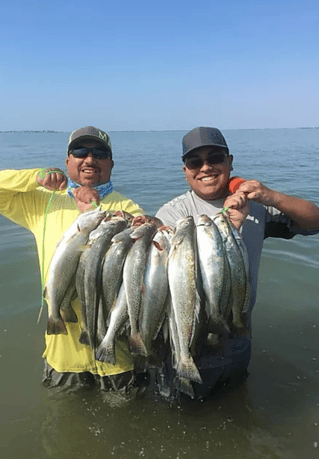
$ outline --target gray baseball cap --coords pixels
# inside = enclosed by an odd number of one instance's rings
[[[69,138],[68,147],[68,151],[80,140],[93,140],[98,141],[105,146],[105,147],[112,155],[112,150],[111,143],[109,135],[105,132],[99,129],[92,126],[87,126],[89,127],[84,127],[76,130],[72,132]]]
[[[184,136],[182,141],[182,145],[183,149],[182,158],[189,153],[197,148],[209,146],[220,147],[226,150],[226,153],[229,154],[229,150],[225,139],[222,134],[217,128],[205,127],[198,127],[193,129]]]

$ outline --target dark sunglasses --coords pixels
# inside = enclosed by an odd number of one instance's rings
[[[97,159],[106,159],[109,157],[111,157],[111,153],[109,151],[95,148],[81,147],[83,148],[76,148],[72,150],[69,150],[68,155],[72,154],[75,158],[84,158],[88,156],[90,152],[94,158]]]
[[[188,158],[185,158],[184,163],[187,168],[191,170],[200,169],[203,165],[205,161],[200,158],[200,157],[196,156],[192,156]],[[217,164],[223,163],[225,161],[226,155],[223,153],[217,153],[209,155],[208,155],[206,159],[207,163],[211,166]]]

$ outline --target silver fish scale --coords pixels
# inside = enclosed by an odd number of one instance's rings
[[[228,220],[224,214],[219,213],[215,216],[213,221],[215,222],[222,236],[225,247],[226,255],[229,263],[231,275],[232,299],[232,303],[233,323],[238,329],[246,328],[242,321],[243,310],[245,305],[246,291],[249,286],[247,282],[246,273],[245,262],[241,251],[235,238]]]
[[[179,341],[180,349],[180,355],[176,373],[181,377],[201,382],[201,378],[190,352],[190,347],[194,332],[194,326],[197,314],[199,313],[200,302],[197,294],[196,283],[196,279],[197,275],[196,270],[197,266],[195,240],[195,226],[193,217],[186,217],[177,222],[176,231],[171,240],[171,247],[169,255],[168,271],[169,285]]]
[[[198,221],[197,228],[197,239],[198,255],[201,274],[206,300],[206,309],[209,320],[208,324],[209,326],[208,330],[213,333],[222,333],[225,331],[229,332],[229,328],[226,322],[227,316],[227,308],[229,300],[230,290],[230,283],[228,282],[227,261],[222,238],[216,225],[207,215],[201,215]]]
[[[146,223],[136,229],[131,235],[131,236],[135,241],[126,258],[123,271],[123,280],[126,293],[131,329],[130,341],[133,352],[145,354],[146,350],[141,338],[139,331],[139,324],[140,308],[142,296],[143,283],[147,257],[151,242],[157,230],[156,224]]]
[[[170,245],[167,235],[161,231],[157,231],[152,241],[147,260],[144,281],[144,289],[142,294],[142,298],[140,314],[140,332],[148,354],[151,354],[151,342],[156,338],[163,323],[165,311],[164,312],[165,302],[168,291],[168,256]]]

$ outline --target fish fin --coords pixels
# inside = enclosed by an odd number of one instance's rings
[[[217,334],[221,334],[225,332],[230,333],[230,330],[228,325],[225,319],[220,316],[216,314],[212,315],[212,313],[209,317],[208,324],[208,330],[210,333]]]
[[[169,338],[169,335],[168,324],[165,325],[166,313],[166,311],[162,311],[161,315],[158,320],[156,328],[154,329],[154,333],[152,337],[151,338],[152,341],[156,340],[161,330],[163,331],[163,336],[164,342],[167,342]]]
[[[234,310],[233,312],[233,318],[232,323],[236,331],[239,335],[248,336],[250,336],[251,332],[249,330],[247,326],[246,321],[242,315],[234,314]]]
[[[245,324],[243,322],[242,317],[243,319],[242,311],[238,310],[238,308],[234,307],[232,307],[232,313],[233,317],[232,321],[234,326],[238,329],[243,329],[245,328]]]
[[[246,325],[242,325],[244,326],[240,328],[233,325],[234,331],[240,336],[246,337],[251,339],[252,335],[250,330],[248,329]]]
[[[96,352],[96,359],[102,362],[105,362],[110,364],[115,365],[116,361],[115,350],[114,340],[110,340],[109,342],[105,344],[102,342]]]
[[[179,362],[178,363],[177,369],[177,373],[180,377],[188,379],[202,384],[202,380],[199,372],[193,359],[191,355],[189,354],[190,355],[186,358],[181,358]]]
[[[174,385],[176,389],[192,398],[192,400],[195,396],[195,394],[190,380],[186,378],[180,377],[176,377],[174,381]]]
[[[166,314],[166,312],[165,310],[164,315],[161,328],[160,328],[159,329],[157,334],[157,336],[160,330],[161,329],[162,329],[163,333],[163,336],[164,342],[168,342],[169,338],[169,326]]]
[[[72,307],[65,308],[61,308],[60,306],[60,312],[63,322],[73,323],[77,323],[78,321],[77,315],[76,314]]]
[[[245,314],[249,311],[250,307],[251,294],[251,290],[250,279],[249,280],[247,283],[245,296],[245,300],[243,308],[242,313]]]
[[[49,335],[68,334],[67,330],[63,321],[61,317],[57,320],[55,320],[51,317],[49,317],[47,324],[47,334]]]
[[[181,235],[177,233],[176,233],[174,234],[173,234],[171,242],[171,247],[175,247],[174,248],[182,243],[185,238],[184,235]]]
[[[209,333],[211,332],[209,332],[206,339],[206,343],[210,346],[215,347],[219,347],[221,344],[221,339],[219,335],[220,334]]]
[[[127,340],[130,334],[130,324],[128,319],[125,324],[118,330],[117,335],[117,339],[122,340]]]
[[[174,348],[174,351],[171,346],[171,362],[172,368],[176,369],[178,365],[178,356]]]
[[[196,289],[195,306],[195,310],[193,324],[190,330],[189,339],[189,344],[191,345],[193,342],[194,337],[197,329],[197,325],[200,323],[201,319],[202,311],[201,304],[201,300],[200,295],[199,295],[197,290]]]
[[[195,316],[197,320],[199,320],[201,312],[201,298],[199,294],[197,288],[196,290],[196,297],[195,302],[196,300],[195,307]]]
[[[89,346],[90,344],[89,335],[87,330],[82,330],[79,338],[79,342],[84,345],[88,345]]]
[[[98,329],[96,336],[96,340],[97,346],[95,347],[99,347],[101,344],[106,334],[106,330],[104,334],[99,330]]]
[[[241,317],[237,316],[239,317],[234,317],[233,320],[233,324],[236,328],[237,329],[243,329],[244,327],[244,325],[241,319]]]
[[[131,333],[130,338],[131,353],[132,352],[134,354],[146,356],[148,355],[148,353],[144,343],[142,337],[139,333],[137,333],[133,335]]]

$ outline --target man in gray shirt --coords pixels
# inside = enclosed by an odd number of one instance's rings
[[[192,130],[184,136],[182,144],[183,150],[182,156],[184,173],[191,189],[161,207],[155,215],[167,225],[174,229],[178,220],[185,216],[193,216],[196,224],[200,215],[205,214],[212,217],[225,207],[229,208],[227,212],[230,222],[241,234],[248,253],[250,275],[252,292],[249,310],[245,319],[251,332],[251,312],[255,303],[260,259],[264,239],[268,237],[277,237],[289,239],[298,234],[311,235],[319,232],[319,208],[314,204],[299,198],[289,196],[268,188],[256,180],[243,181],[234,194],[230,193],[228,186],[233,158],[222,134],[218,129],[209,127],[199,127]],[[222,346],[203,345],[200,354],[194,358],[204,384],[192,382],[196,398],[205,398],[217,384],[236,383],[246,376],[251,353],[251,337],[231,332],[227,338],[223,340]],[[162,392],[172,395],[177,394],[173,383],[175,372],[171,365],[170,355],[160,377],[162,384]]]

